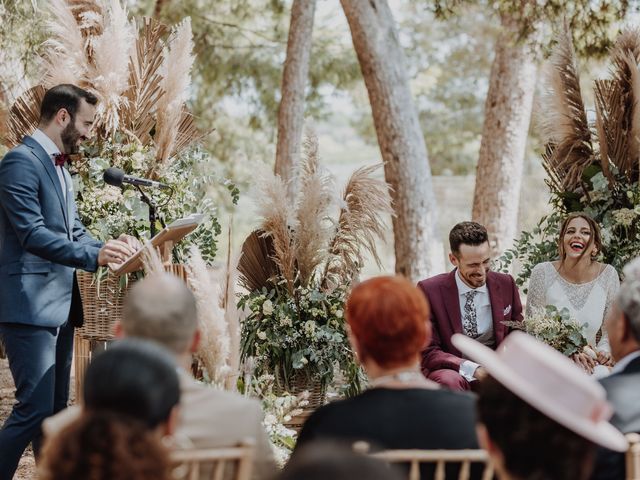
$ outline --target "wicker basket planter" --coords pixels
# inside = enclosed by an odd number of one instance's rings
[[[277,371],[275,375],[276,379],[273,392],[277,395],[281,395],[287,392],[293,395],[298,395],[307,390],[309,394],[307,409],[314,410],[326,403],[327,391],[326,385],[324,385],[319,381],[314,379],[307,375],[304,371],[294,374],[287,385]]]
[[[121,278],[110,273],[100,281],[96,281],[93,274],[78,270],[77,275],[78,283],[82,299],[84,316],[84,325],[76,330],[76,335],[87,340],[107,341],[113,339],[113,324],[122,317],[123,299],[131,285],[128,280],[125,287],[121,286]]]

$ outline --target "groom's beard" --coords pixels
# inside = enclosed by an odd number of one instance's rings
[[[61,140],[66,154],[74,154],[78,152],[79,148],[78,141],[83,137],[80,133],[75,127],[74,121],[73,119],[62,132],[61,135]]]

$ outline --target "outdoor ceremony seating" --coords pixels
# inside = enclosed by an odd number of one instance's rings
[[[631,433],[626,435],[626,437],[629,442],[629,447],[626,454],[626,480],[640,480],[640,435],[636,433]]]
[[[173,472],[174,478],[182,480],[247,480],[251,479],[255,444],[253,440],[247,439],[236,446],[202,449],[177,450],[172,452],[171,457],[172,462],[175,466]]]
[[[416,449],[398,450],[386,450],[370,453],[370,445],[366,442],[355,442],[353,448],[355,452],[368,455],[392,464],[409,464],[408,480],[421,480],[420,464],[432,463],[436,466],[433,480],[447,480],[446,473],[446,464],[460,464],[460,469],[456,480],[469,480],[471,476],[471,464],[476,463],[484,464],[481,480],[491,480],[494,476],[494,469],[486,451],[480,449],[446,450],[420,450]]]

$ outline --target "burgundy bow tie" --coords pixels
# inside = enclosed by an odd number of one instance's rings
[[[71,159],[69,155],[64,153],[53,154],[54,161],[56,166],[61,166],[62,168],[65,164],[69,164],[71,163]]]

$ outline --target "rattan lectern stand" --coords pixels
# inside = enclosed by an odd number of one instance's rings
[[[142,270],[144,250],[143,248],[114,270],[110,270],[106,278],[98,280],[93,274],[77,270],[77,278],[84,309],[84,325],[75,332],[74,352],[76,401],[79,402],[85,372],[93,354],[104,350],[114,337],[113,330],[114,323],[122,317],[123,300],[132,283],[129,274]],[[167,271],[172,273],[186,281],[186,272],[184,266],[172,263],[172,248],[187,235],[197,228],[204,216],[195,214],[173,222],[152,238],[145,248],[153,248],[158,251]]]

